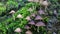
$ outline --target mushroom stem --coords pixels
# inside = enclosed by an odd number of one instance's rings
[[[37,28],[37,32],[39,32],[39,25]]]
[[[45,6],[45,11],[46,13],[47,6]]]
[[[21,34],[20,31],[19,34]]]
[[[15,17],[13,13],[12,16],[14,21],[15,21]]]

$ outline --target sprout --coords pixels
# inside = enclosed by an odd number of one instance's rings
[[[14,14],[16,12],[13,10],[11,10],[10,14]]]
[[[27,24],[35,25],[35,22],[33,21],[31,21]]]
[[[42,20],[43,18],[41,16],[37,15],[35,19],[36,20]]]
[[[18,17],[16,18],[22,18],[24,17],[20,14],[16,16]]]
[[[27,32],[26,30],[26,34],[32,34],[32,32],[28,30]]]
[[[14,32],[16,32],[20,34],[22,31],[20,28],[16,28]]]
[[[45,14],[43,10],[40,9],[38,12],[40,14]]]
[[[31,19],[28,15],[26,18],[29,22]]]
[[[38,27],[37,32],[39,32],[39,26],[44,26],[46,25],[42,22],[38,22],[38,23],[34,25]]]
[[[31,28],[27,25],[26,24],[25,29],[29,29],[28,30]]]

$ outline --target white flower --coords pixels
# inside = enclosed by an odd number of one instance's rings
[[[11,10],[10,14],[14,14],[16,12],[13,10]]]
[[[22,18],[24,17],[20,14],[16,16],[18,17],[16,18]]]
[[[16,28],[14,32],[18,32],[18,33],[23,31],[19,28]]]

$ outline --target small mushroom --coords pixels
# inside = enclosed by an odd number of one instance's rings
[[[45,13],[47,8],[47,7],[49,4],[50,3],[46,0],[42,2],[42,4],[45,8]]]
[[[19,33],[20,34],[22,32],[21,28],[17,28],[13,31]]]
[[[23,17],[20,13],[19,15],[18,13],[17,18],[23,18]]]
[[[34,10],[31,8],[29,8],[28,11],[30,11],[30,12]]]
[[[46,0],[42,2],[43,7],[44,6],[48,6],[50,4],[46,1],[48,0]]]
[[[45,14],[45,12],[41,9],[37,12],[40,14]]]
[[[15,11],[14,10],[10,10],[12,11],[8,13],[11,14],[12,14],[13,20],[15,20],[15,16],[14,15]]]
[[[35,22],[33,21],[31,21],[27,24],[35,25]]]
[[[28,16],[24,19],[27,19],[29,22],[31,20],[30,16]]]
[[[25,34],[31,34],[33,33],[29,30],[25,32],[27,33]]]
[[[31,28],[27,25],[26,24],[25,29],[29,30]]]
[[[38,27],[37,32],[39,32],[39,28],[40,26],[44,26],[46,25],[42,22],[39,22],[34,25]]]
[[[35,19],[36,20],[42,20],[43,18],[41,16],[37,15]]]
[[[53,13],[55,14],[53,15],[57,15],[57,11],[55,9]]]
[[[33,0],[28,0],[29,2],[33,2]]]
[[[37,16],[33,13],[33,14],[30,15],[33,17]]]
[[[11,10],[11,12],[8,13],[13,14],[16,12],[13,10]]]

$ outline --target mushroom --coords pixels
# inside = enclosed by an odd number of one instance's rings
[[[42,20],[43,18],[41,16],[37,15],[35,19],[36,20]]]
[[[55,14],[54,15],[58,16],[57,15],[57,11],[55,9],[53,13]]]
[[[33,14],[31,14],[32,17],[36,17],[35,16],[34,12]]]
[[[29,22],[31,20],[30,16],[28,16],[24,19],[27,19]]]
[[[31,15],[33,10],[32,8],[31,8],[29,8],[28,11],[30,11]]]
[[[27,24],[31,24],[31,28],[33,24],[34,26],[35,24],[35,22],[33,21],[31,21]]]
[[[27,24],[35,25],[35,22],[33,21],[31,21]]]
[[[33,2],[33,0],[28,0],[29,2]]]
[[[15,20],[15,16],[14,15],[15,11],[13,10],[12,10],[8,13],[11,14],[12,14],[13,20]]]
[[[44,26],[46,25],[42,22],[39,22],[34,25],[38,27],[37,32],[39,32],[39,26]]]
[[[33,33],[29,30],[25,32],[27,33],[25,34],[31,34]]]
[[[22,32],[21,28],[17,28],[13,31],[19,33],[20,34]]]
[[[20,13],[19,15],[18,13],[17,18],[23,18],[23,17]]]
[[[40,14],[45,14],[45,12],[41,9],[37,12]]]
[[[27,25],[26,24],[25,29],[29,30],[31,28]]]
[[[47,7],[49,4],[50,3],[46,0],[42,2],[42,4],[45,8],[45,13],[47,8]]]
[[[43,7],[44,6],[48,6],[50,4],[46,1],[48,0],[46,0],[42,2]]]
[[[16,12],[13,10],[12,10],[8,13],[13,14]]]

